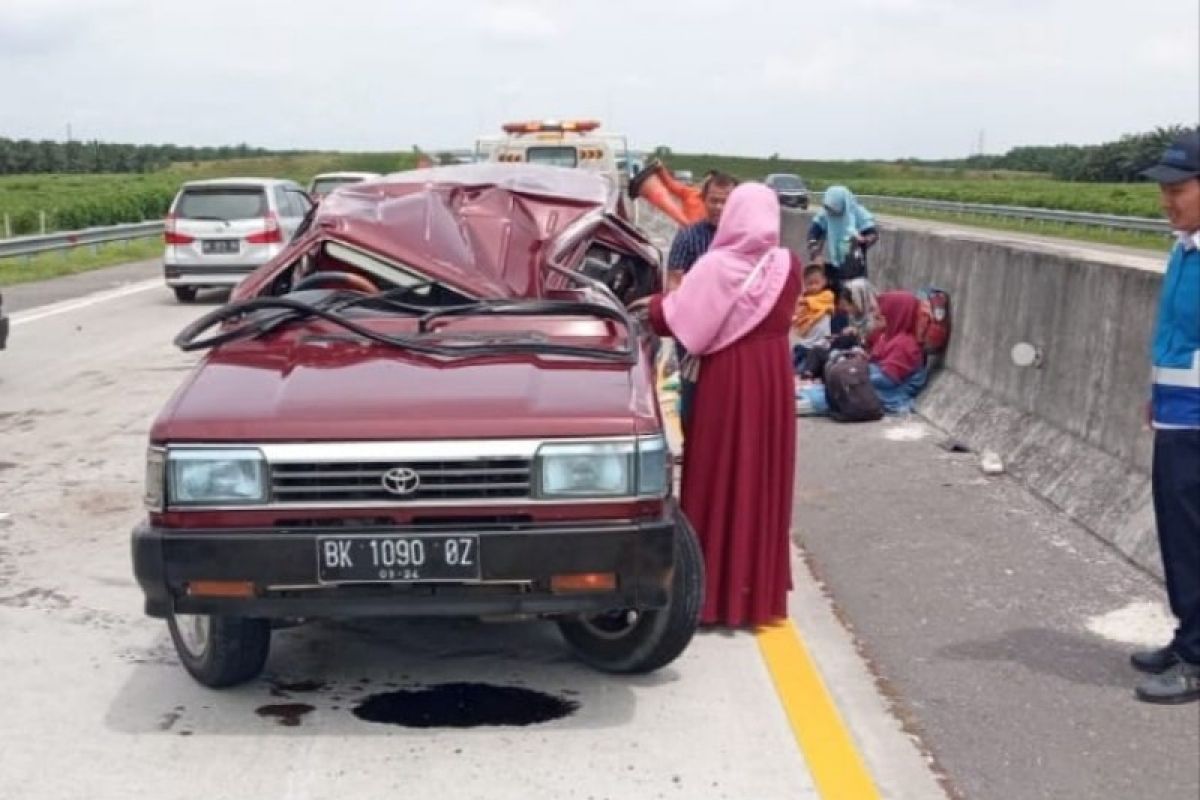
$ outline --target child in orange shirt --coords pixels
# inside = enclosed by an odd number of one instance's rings
[[[797,304],[793,319],[791,338],[793,347],[793,363],[798,369],[812,346],[831,336],[831,320],[837,303],[833,291],[829,288],[824,266],[820,264],[809,264],[804,273],[804,292]]]

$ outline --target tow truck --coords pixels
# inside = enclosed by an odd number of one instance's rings
[[[633,205],[629,202],[627,193],[629,173],[625,166],[631,161],[626,136],[599,132],[600,122],[595,120],[536,120],[510,122],[502,125],[503,136],[479,139],[476,144],[477,159],[497,163],[536,164],[585,170],[604,177],[618,197],[617,213],[628,221],[633,221]]]

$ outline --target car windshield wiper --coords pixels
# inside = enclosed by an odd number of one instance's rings
[[[180,217],[180,219],[191,220],[214,221],[219,221],[228,223],[229,219],[220,216],[204,215],[192,215],[188,216]]]
[[[362,304],[358,297],[348,304],[345,295],[332,295],[324,302],[314,304],[290,297],[266,297],[230,303],[203,316],[186,327],[174,339],[175,346],[187,352],[216,347],[235,340],[260,337],[284,325],[316,318],[325,320],[371,341],[434,357],[457,358],[494,355],[501,352],[567,356],[632,364],[637,362],[637,323],[621,309],[589,302],[542,300],[527,301],[513,300],[491,301],[434,310],[421,309],[420,335],[386,335],[339,312],[350,306]],[[626,327],[627,337],[622,347],[605,347],[563,344],[534,338],[522,340],[494,340],[477,344],[464,337],[468,343],[451,344],[439,343],[427,332],[428,324],[439,318],[472,314],[532,316],[591,316],[618,322]],[[216,326],[245,320],[206,337],[202,335]]]

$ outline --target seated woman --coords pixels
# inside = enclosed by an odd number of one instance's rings
[[[880,398],[885,412],[889,414],[903,414],[913,411],[913,400],[927,383],[927,371],[924,354],[917,338],[917,327],[920,303],[912,292],[894,291],[881,294],[878,301],[884,327],[873,335],[869,342],[871,382]]]
[[[853,335],[863,342],[867,341],[875,331],[882,326],[877,292],[866,278],[858,278],[846,282],[838,293],[838,311],[831,330],[835,335],[845,332]]]
[[[823,372],[823,366],[831,351],[835,349],[847,350],[857,346],[864,346],[874,332],[882,327],[877,294],[871,284],[864,277],[847,282],[838,293],[837,304],[830,322],[831,335],[824,340],[810,345],[805,360],[795,366],[801,378],[820,379]]]
[[[918,298],[910,292],[894,291],[878,295],[878,312],[881,325],[870,331],[863,341],[870,358],[870,379],[886,414],[904,414],[913,411],[913,400],[926,384],[928,375],[924,355],[916,336],[919,307]],[[796,397],[796,412],[803,415],[826,415],[829,410],[823,385],[816,384],[798,389]]]

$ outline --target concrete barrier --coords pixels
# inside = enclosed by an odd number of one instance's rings
[[[1149,469],[1153,435],[1145,428],[1143,411],[1149,390],[1149,343],[1165,259],[1079,245],[1052,245],[1002,233],[944,231],[935,223],[887,219],[879,244],[871,251],[871,279],[882,289],[936,285],[952,293],[954,331],[945,366],[919,401],[919,412],[976,449],[994,449],[1003,457],[1010,473],[1151,573],[1161,577],[1150,492]],[[808,221],[806,215],[785,214],[784,243],[801,251]],[[1043,350],[1041,366],[1019,368],[1010,358],[1011,347],[1025,341]]]

